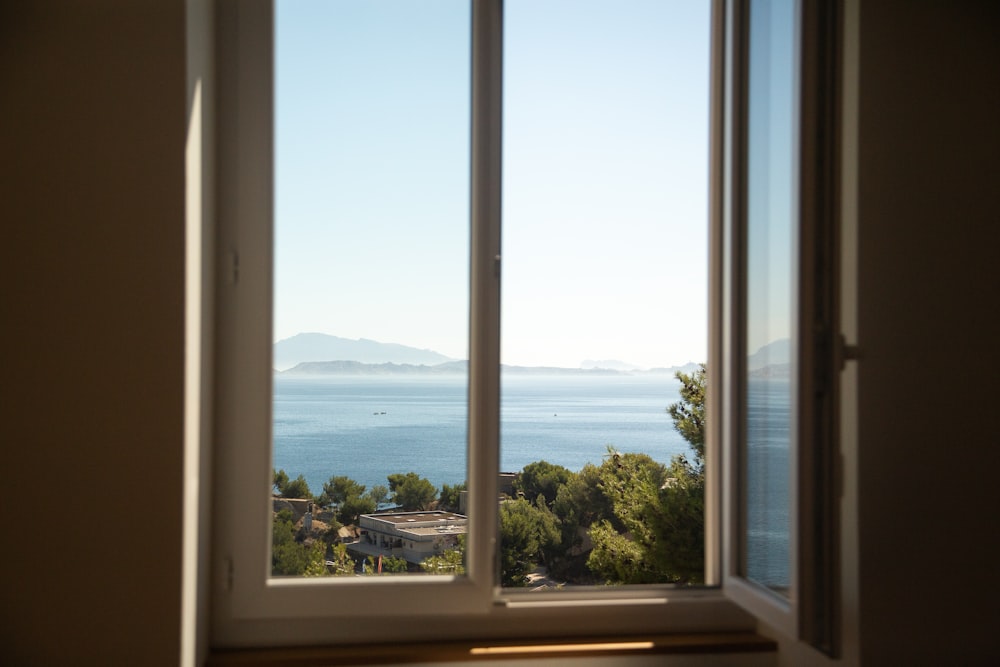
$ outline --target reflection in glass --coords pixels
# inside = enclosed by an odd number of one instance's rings
[[[273,464],[284,496],[306,495],[299,475],[316,501],[276,500],[273,535],[273,573],[318,575],[422,571],[420,563],[437,557],[435,572],[460,573],[463,560],[450,555],[462,546],[466,525],[456,489],[466,481],[469,212],[470,17],[468,1],[278,0],[275,4],[275,247]],[[444,484],[455,493],[438,500]]]
[[[793,331],[797,257],[794,224],[797,218],[796,177],[796,111],[797,73],[794,69],[796,41],[796,2],[755,0],[750,3],[748,135],[747,160],[747,373],[745,424],[745,576],[784,595],[790,586],[790,481],[796,368]]]

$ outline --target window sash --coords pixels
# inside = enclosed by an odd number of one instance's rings
[[[747,143],[749,23],[749,0],[725,1],[723,39],[724,76],[719,134],[722,138],[719,181],[721,230],[720,363],[713,380],[720,386],[722,461],[722,586],[726,595],[774,628],[791,637],[801,639],[834,656],[838,651],[838,475],[837,403],[840,369],[837,360],[837,210],[839,63],[840,16],[837,3],[827,0],[800,0],[796,19],[797,85],[796,116],[797,219],[794,230],[798,258],[793,268],[797,292],[792,323],[796,391],[793,406],[789,478],[790,550],[790,593],[783,597],[744,577],[745,512],[742,487],[746,440],[743,432],[746,378],[746,297]]]

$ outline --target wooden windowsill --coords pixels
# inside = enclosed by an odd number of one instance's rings
[[[251,649],[216,649],[209,656],[206,667],[251,667],[286,666],[301,667],[376,664],[407,664],[550,658],[680,654],[722,654],[774,652],[778,645],[772,640],[750,632],[621,637],[575,638],[538,640],[499,640],[425,643],[379,644],[360,644],[319,647],[298,647]]]

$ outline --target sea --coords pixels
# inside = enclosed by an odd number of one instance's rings
[[[273,465],[293,478],[302,474],[316,495],[331,476],[345,475],[368,487],[387,484],[388,474],[414,472],[439,487],[466,481],[467,389],[465,376],[278,376],[274,379]],[[690,447],[675,430],[666,407],[680,400],[678,380],[669,374],[625,374],[507,375],[502,379],[500,471],[515,472],[540,459],[578,471],[588,463],[599,465],[609,451],[645,453],[667,465],[675,454],[690,454]],[[751,379],[748,391],[747,433],[750,444],[748,457],[746,566],[750,577],[778,591],[788,585],[788,483],[789,393],[787,379]]]
[[[346,475],[368,487],[387,484],[387,474],[414,471],[437,486],[466,481],[467,391],[465,376],[358,376],[276,377],[274,384],[274,468],[285,470],[292,478],[302,473],[315,493],[332,475]],[[666,464],[674,454],[689,452],[689,446],[674,429],[666,407],[679,400],[679,382],[669,374],[583,375],[535,375],[504,377],[501,395],[501,471],[517,472],[531,462],[545,460],[577,472],[587,463],[600,464],[609,446],[620,452],[643,452]]]

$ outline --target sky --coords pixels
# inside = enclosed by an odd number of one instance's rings
[[[505,0],[504,72],[502,361],[509,364],[577,367],[585,360],[619,360],[645,368],[705,360],[707,341],[709,3],[686,0]],[[276,3],[275,341],[306,331],[400,343],[463,359],[467,355],[469,255],[469,3],[458,0],[283,0]]]

